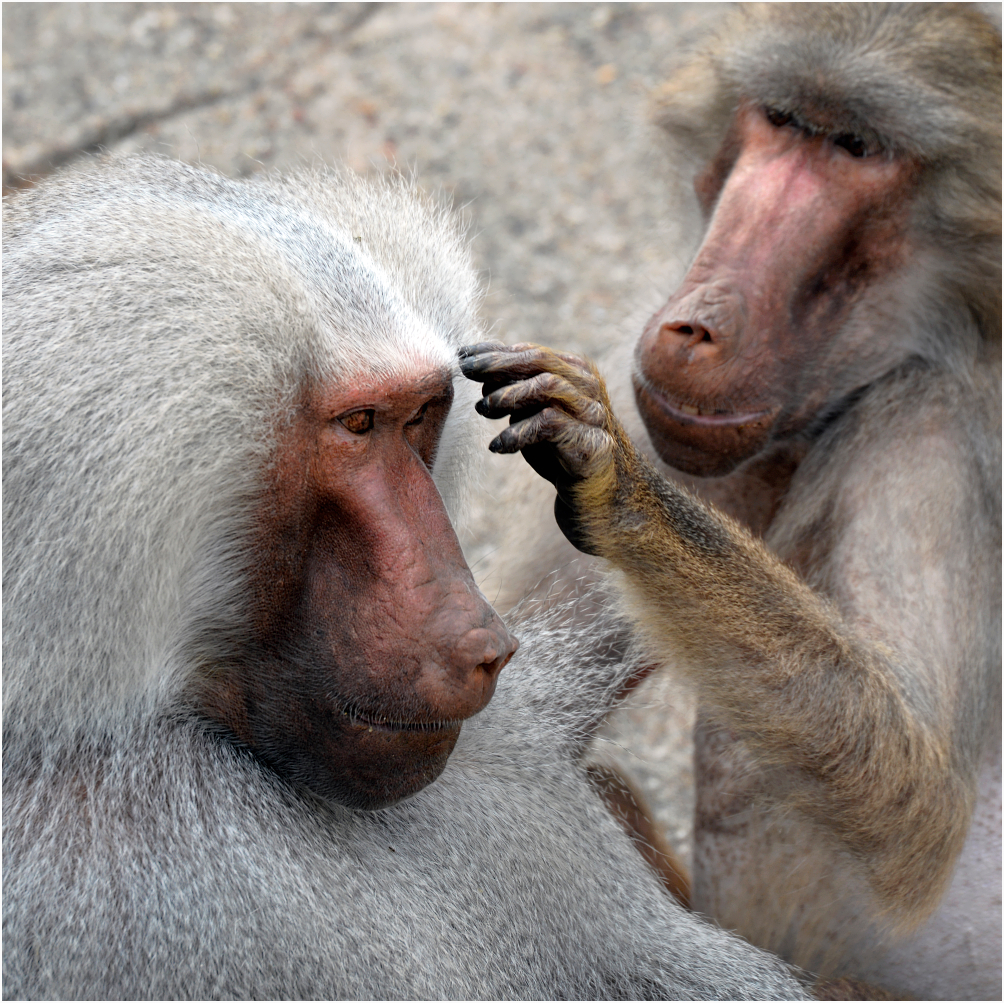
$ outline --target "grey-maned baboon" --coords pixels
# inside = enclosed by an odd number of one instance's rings
[[[960,5],[793,5],[745,8],[657,97],[657,115],[682,155],[690,155],[707,230],[682,285],[644,328],[631,371],[643,433],[626,402],[614,400],[638,446],[623,434],[596,375],[574,358],[528,347],[472,349],[464,371],[486,384],[482,413],[513,418],[494,448],[523,453],[557,487],[556,520],[573,545],[618,567],[630,608],[655,654],[694,679],[703,708],[698,726],[694,906],[806,968],[856,973],[925,998],[993,998],[1000,986],[1000,187],[1001,91],[1000,34],[976,9]],[[532,529],[538,554],[550,552],[541,529]],[[527,586],[550,569],[524,570]]]
[[[477,334],[478,285],[456,226],[400,184],[370,185],[338,173],[240,183],[167,160],[137,159],[79,170],[47,182],[4,207],[4,939],[4,994],[10,998],[804,998],[804,989],[782,962],[684,911],[665,893],[600,803],[575,758],[586,735],[638,667],[631,659],[595,653],[590,639],[541,620],[523,625],[523,652],[492,690],[516,644],[473,584],[444,507],[469,476],[471,407],[450,410],[452,394],[475,396],[456,368],[457,347]]]

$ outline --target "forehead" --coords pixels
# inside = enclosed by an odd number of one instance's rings
[[[199,210],[245,232],[268,258],[272,258],[296,287],[296,295],[308,310],[315,328],[309,366],[315,377],[360,383],[364,381],[411,380],[455,367],[455,351],[447,339],[413,308],[407,297],[360,236],[353,236],[322,212],[280,190],[231,185],[225,197],[200,200]]]
[[[392,309],[374,310],[356,325],[347,325],[343,317],[331,318],[321,315],[320,328],[323,375],[330,380],[362,386],[427,383],[438,384],[451,380],[457,371],[456,350],[441,336],[418,318],[402,304],[387,304]]]

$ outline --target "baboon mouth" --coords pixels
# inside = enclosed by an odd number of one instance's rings
[[[761,421],[772,413],[772,409],[738,411],[714,404],[702,403],[696,404],[685,401],[673,400],[649,385],[644,388],[648,394],[668,416],[681,423],[710,427],[724,427],[739,426]]]
[[[701,414],[711,408],[690,405],[668,397],[643,379],[635,379],[635,399],[654,448],[664,462],[678,470],[702,477],[721,476],[759,451],[769,441],[771,430],[779,412],[778,406],[761,410],[722,410]]]
[[[774,415],[776,408],[748,409],[739,410],[725,402],[688,400],[673,397],[657,386],[641,370],[636,370],[634,377],[636,394],[643,394],[670,419],[683,425],[698,425],[707,428],[730,428],[762,421]]]
[[[361,709],[358,705],[342,700],[338,700],[343,722],[351,729],[357,731],[380,731],[392,733],[405,732],[415,732],[428,733],[458,731],[463,723],[461,719],[450,719],[438,721],[424,721],[393,718]]]

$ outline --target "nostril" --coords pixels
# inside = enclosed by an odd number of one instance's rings
[[[491,677],[497,676],[505,666],[511,659],[515,651],[513,650],[492,660],[481,663],[478,668]]]
[[[508,635],[501,646],[501,652],[493,659],[487,659],[477,667],[492,678],[498,675],[519,648],[519,640],[511,635]]]
[[[662,325],[659,333],[665,336],[674,336],[685,339],[689,344],[702,343],[714,343],[717,339],[715,334],[709,329],[702,325],[693,323],[667,323]]]

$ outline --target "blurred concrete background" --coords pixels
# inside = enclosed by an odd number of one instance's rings
[[[149,150],[212,166],[230,176],[342,160],[361,173],[412,170],[422,186],[450,198],[471,220],[476,261],[489,288],[484,320],[504,341],[533,340],[595,355],[625,351],[646,317],[659,306],[681,275],[681,256],[693,248],[693,219],[645,116],[647,92],[677,65],[723,13],[719,4],[325,4],[7,3],[3,5],[3,178],[5,191],[15,191],[78,157],[109,151]],[[693,802],[689,731],[693,710],[690,697],[668,678],[648,682],[604,730],[594,755],[615,761],[644,790],[671,842],[688,861]],[[466,545],[474,563],[491,545],[491,526],[505,515],[493,511]]]

